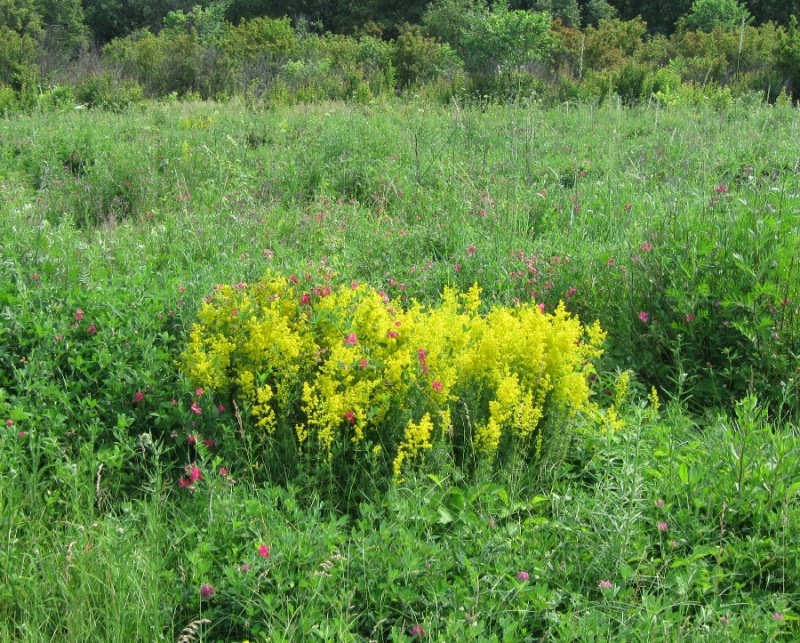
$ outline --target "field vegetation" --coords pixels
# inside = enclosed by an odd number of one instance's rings
[[[772,106],[743,97],[717,107],[648,103],[631,109],[612,96],[599,104],[544,106],[536,101],[449,103],[388,99],[266,107],[263,102],[146,102],[115,111],[57,109],[0,119],[0,538],[0,641],[558,640],[795,640],[800,606],[799,504],[800,161],[796,146],[800,117],[786,100]]]

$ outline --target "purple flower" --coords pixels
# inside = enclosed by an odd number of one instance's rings
[[[201,598],[208,598],[215,594],[215,589],[210,583],[206,583],[201,586],[200,592]]]
[[[657,524],[658,529],[662,532],[666,532],[669,530],[669,526],[667,522],[661,521],[660,520]]]
[[[421,625],[417,624],[411,628],[410,633],[411,637],[417,637],[421,638],[425,636],[425,630]]]
[[[639,319],[644,323],[648,323],[650,318],[648,313],[644,311],[642,311],[638,313],[638,315]]]
[[[523,570],[518,573],[516,577],[518,581],[524,582],[529,580],[530,576],[528,572]]]
[[[598,587],[603,590],[611,589],[613,588],[613,584],[611,581],[607,580],[603,580],[598,583]]]

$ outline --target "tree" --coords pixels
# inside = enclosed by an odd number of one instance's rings
[[[546,56],[555,44],[551,29],[551,18],[549,14],[509,9],[503,1],[493,6],[490,12],[474,14],[466,38],[466,62],[468,67],[477,72],[490,72],[521,71],[525,66]]]
[[[6,28],[14,32],[20,36],[30,36],[35,37],[39,35],[41,31],[41,15],[38,10],[34,0],[0,0],[0,28]]]
[[[62,65],[88,46],[89,40],[89,31],[84,20],[83,8],[79,0],[35,0],[37,8],[42,18],[43,34],[41,41],[41,61],[46,60],[56,66]]]
[[[752,21],[752,17],[747,8],[736,0],[695,0],[689,13],[678,21],[679,30],[712,32],[716,27],[731,30],[738,28]]]
[[[454,48],[463,59],[466,53],[467,43],[472,26],[479,20],[481,15],[488,13],[488,8],[483,0],[435,0],[428,7],[422,19],[426,34],[447,44]]]
[[[34,62],[37,50],[37,39],[41,33],[41,18],[32,0],[0,0],[0,86],[6,85],[20,91],[28,79],[35,74]]]

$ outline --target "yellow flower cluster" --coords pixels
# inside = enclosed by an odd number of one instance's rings
[[[477,285],[464,293],[445,288],[439,306],[427,307],[415,302],[405,309],[375,289],[354,283],[334,289],[318,287],[303,293],[296,281],[269,274],[257,283],[219,286],[201,309],[182,360],[183,370],[195,384],[237,400],[249,410],[255,425],[271,435],[278,429],[291,435],[300,453],[317,454],[319,462],[329,462],[340,446],[390,462],[396,479],[437,441],[468,442],[477,454],[491,461],[503,443],[528,445],[533,438],[540,447],[542,420],[553,415],[567,417],[587,408],[590,392],[586,378],[606,336],[597,323],[586,328],[562,307],[547,315],[532,303],[508,308],[498,305],[482,315],[480,291]]]

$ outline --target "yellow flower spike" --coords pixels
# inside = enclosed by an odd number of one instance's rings
[[[651,386],[651,390],[648,396],[649,403],[651,412],[653,417],[657,417],[660,411],[660,400],[656,388]]]
[[[256,388],[255,399],[255,403],[252,409],[252,414],[256,419],[255,425],[260,428],[264,429],[268,434],[272,434],[275,429],[276,416],[270,404],[273,397],[273,392],[270,385],[266,384]]]
[[[393,463],[393,470],[396,481],[399,481],[402,472],[403,464],[407,459],[411,459],[432,447],[431,438],[434,427],[429,413],[425,413],[417,424],[409,420],[404,433],[404,439],[398,447],[398,451]]]
[[[615,383],[615,390],[614,405],[618,408],[620,408],[624,402],[627,396],[631,377],[631,371],[627,370],[619,374]]]
[[[480,307],[481,303],[480,297],[482,290],[475,282],[472,287],[465,293],[461,295],[464,306],[464,310],[469,314],[475,314]]]
[[[495,418],[491,418],[485,425],[478,426],[474,440],[476,450],[484,455],[490,462],[494,458],[502,436],[502,431],[501,427]],[[490,403],[490,407],[495,403]]]

